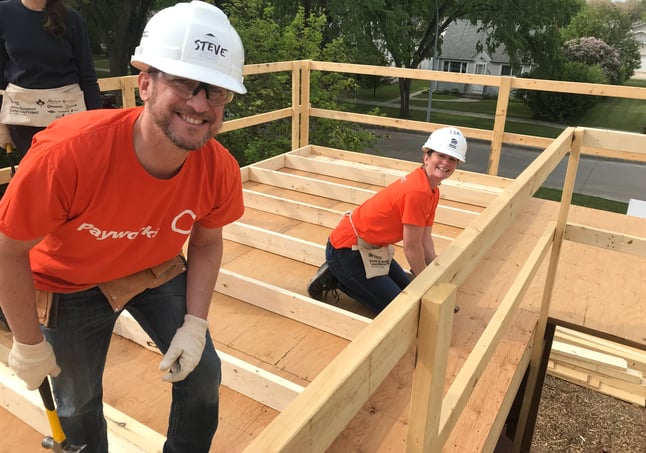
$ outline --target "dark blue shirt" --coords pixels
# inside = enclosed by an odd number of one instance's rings
[[[87,110],[101,108],[102,104],[92,57],[86,25],[82,17],[77,11],[70,8],[66,20],[66,34],[58,39],[43,29],[45,12],[28,10],[19,0],[0,1],[0,88],[5,88],[9,82],[21,87],[31,89],[53,88],[78,83],[83,91]]]

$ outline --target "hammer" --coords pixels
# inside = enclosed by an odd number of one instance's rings
[[[78,453],[84,450],[85,445],[81,446],[72,445],[69,441],[64,433],[55,408],[50,384],[47,376],[38,389],[44,404],[52,432],[52,436],[48,436],[44,437],[41,443],[43,448],[52,450],[56,453]]]

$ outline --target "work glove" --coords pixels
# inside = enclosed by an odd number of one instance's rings
[[[60,373],[60,369],[56,362],[56,359],[51,345],[44,339],[39,343],[34,345],[22,344],[14,340],[8,358],[8,365],[16,374],[21,379],[26,383],[29,390],[33,390],[37,389],[48,375],[56,376]]]
[[[162,378],[163,381],[170,382],[177,382],[186,378],[191,371],[196,367],[200,360],[206,343],[206,332],[208,325],[207,321],[201,318],[186,314],[184,320],[184,324],[176,332],[167,351],[162,360],[159,367],[161,371],[169,371]]]
[[[9,128],[6,124],[0,123],[0,147],[4,149],[4,147],[5,149],[7,144],[11,144],[15,149],[15,145],[11,137],[10,133]]]

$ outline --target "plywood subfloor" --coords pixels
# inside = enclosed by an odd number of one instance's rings
[[[362,164],[362,157],[352,154],[327,155],[319,152],[307,157],[308,171],[273,161],[278,170],[260,176],[277,181],[271,184],[251,177],[244,184],[245,189],[292,202],[293,214],[274,210],[272,198],[248,208],[240,222],[246,229],[226,241],[222,268],[299,296],[306,296],[306,284],[323,260],[323,245],[339,214],[360,203],[367,192],[350,193],[348,189],[379,190],[378,173],[396,177],[397,173],[411,171],[417,165],[371,156]],[[304,387],[351,341],[256,306],[243,300],[214,292],[209,324],[217,349]],[[553,316],[637,342],[644,341],[642,331],[634,335],[635,325],[644,325],[645,307],[639,304],[615,311],[617,306],[630,305],[628,298],[645,293],[643,279],[629,281],[636,268],[644,275],[644,260],[626,259],[625,255],[587,247],[584,253],[566,244],[553,307]],[[459,288],[457,302],[462,311],[455,315],[446,385],[451,383],[548,222],[557,218],[558,204],[533,199],[486,255],[467,282]],[[541,271],[475,391],[467,410],[444,450],[454,452],[475,451],[490,448],[501,430],[499,416],[506,395],[518,386],[519,365],[527,362],[544,276]],[[105,401],[160,433],[165,433],[171,387],[160,380],[159,355],[115,335],[111,347],[105,377]],[[328,451],[334,452],[364,451],[369,452],[402,451],[405,445],[414,351],[407,353]],[[220,424],[211,452],[240,452],[278,415],[277,411],[223,386],[221,393]],[[441,205],[443,210],[434,229],[439,254],[461,231],[459,224],[483,211],[487,204],[475,202],[481,189],[488,200],[508,184],[508,180],[482,175],[456,174],[457,187],[447,187]],[[6,445],[40,442],[40,435],[1,409],[0,424],[11,424]],[[615,227],[627,217],[573,208],[574,218],[591,219]],[[342,294],[335,306],[353,314],[369,317],[367,310]],[[335,174],[316,173],[320,162],[341,166]],[[628,221],[630,232],[646,236],[643,223]],[[264,244],[249,245],[255,233],[265,235]],[[609,274],[617,280],[611,284],[601,284]],[[9,346],[11,337],[4,335],[1,342]],[[398,248],[396,257],[405,263],[402,251]],[[367,177],[369,182],[352,180]],[[592,283],[595,290],[586,289]]]

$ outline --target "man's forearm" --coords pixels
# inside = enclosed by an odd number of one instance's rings
[[[25,344],[35,344],[42,341],[42,334],[40,330],[35,301],[35,292],[32,275],[29,265],[28,255],[21,257],[9,256],[0,254],[0,304],[16,341]]]
[[[188,252],[188,257],[189,263],[187,273],[187,310],[188,314],[206,319],[208,314],[209,309],[222,258],[222,245],[213,244],[208,246],[201,246],[189,247]]]

